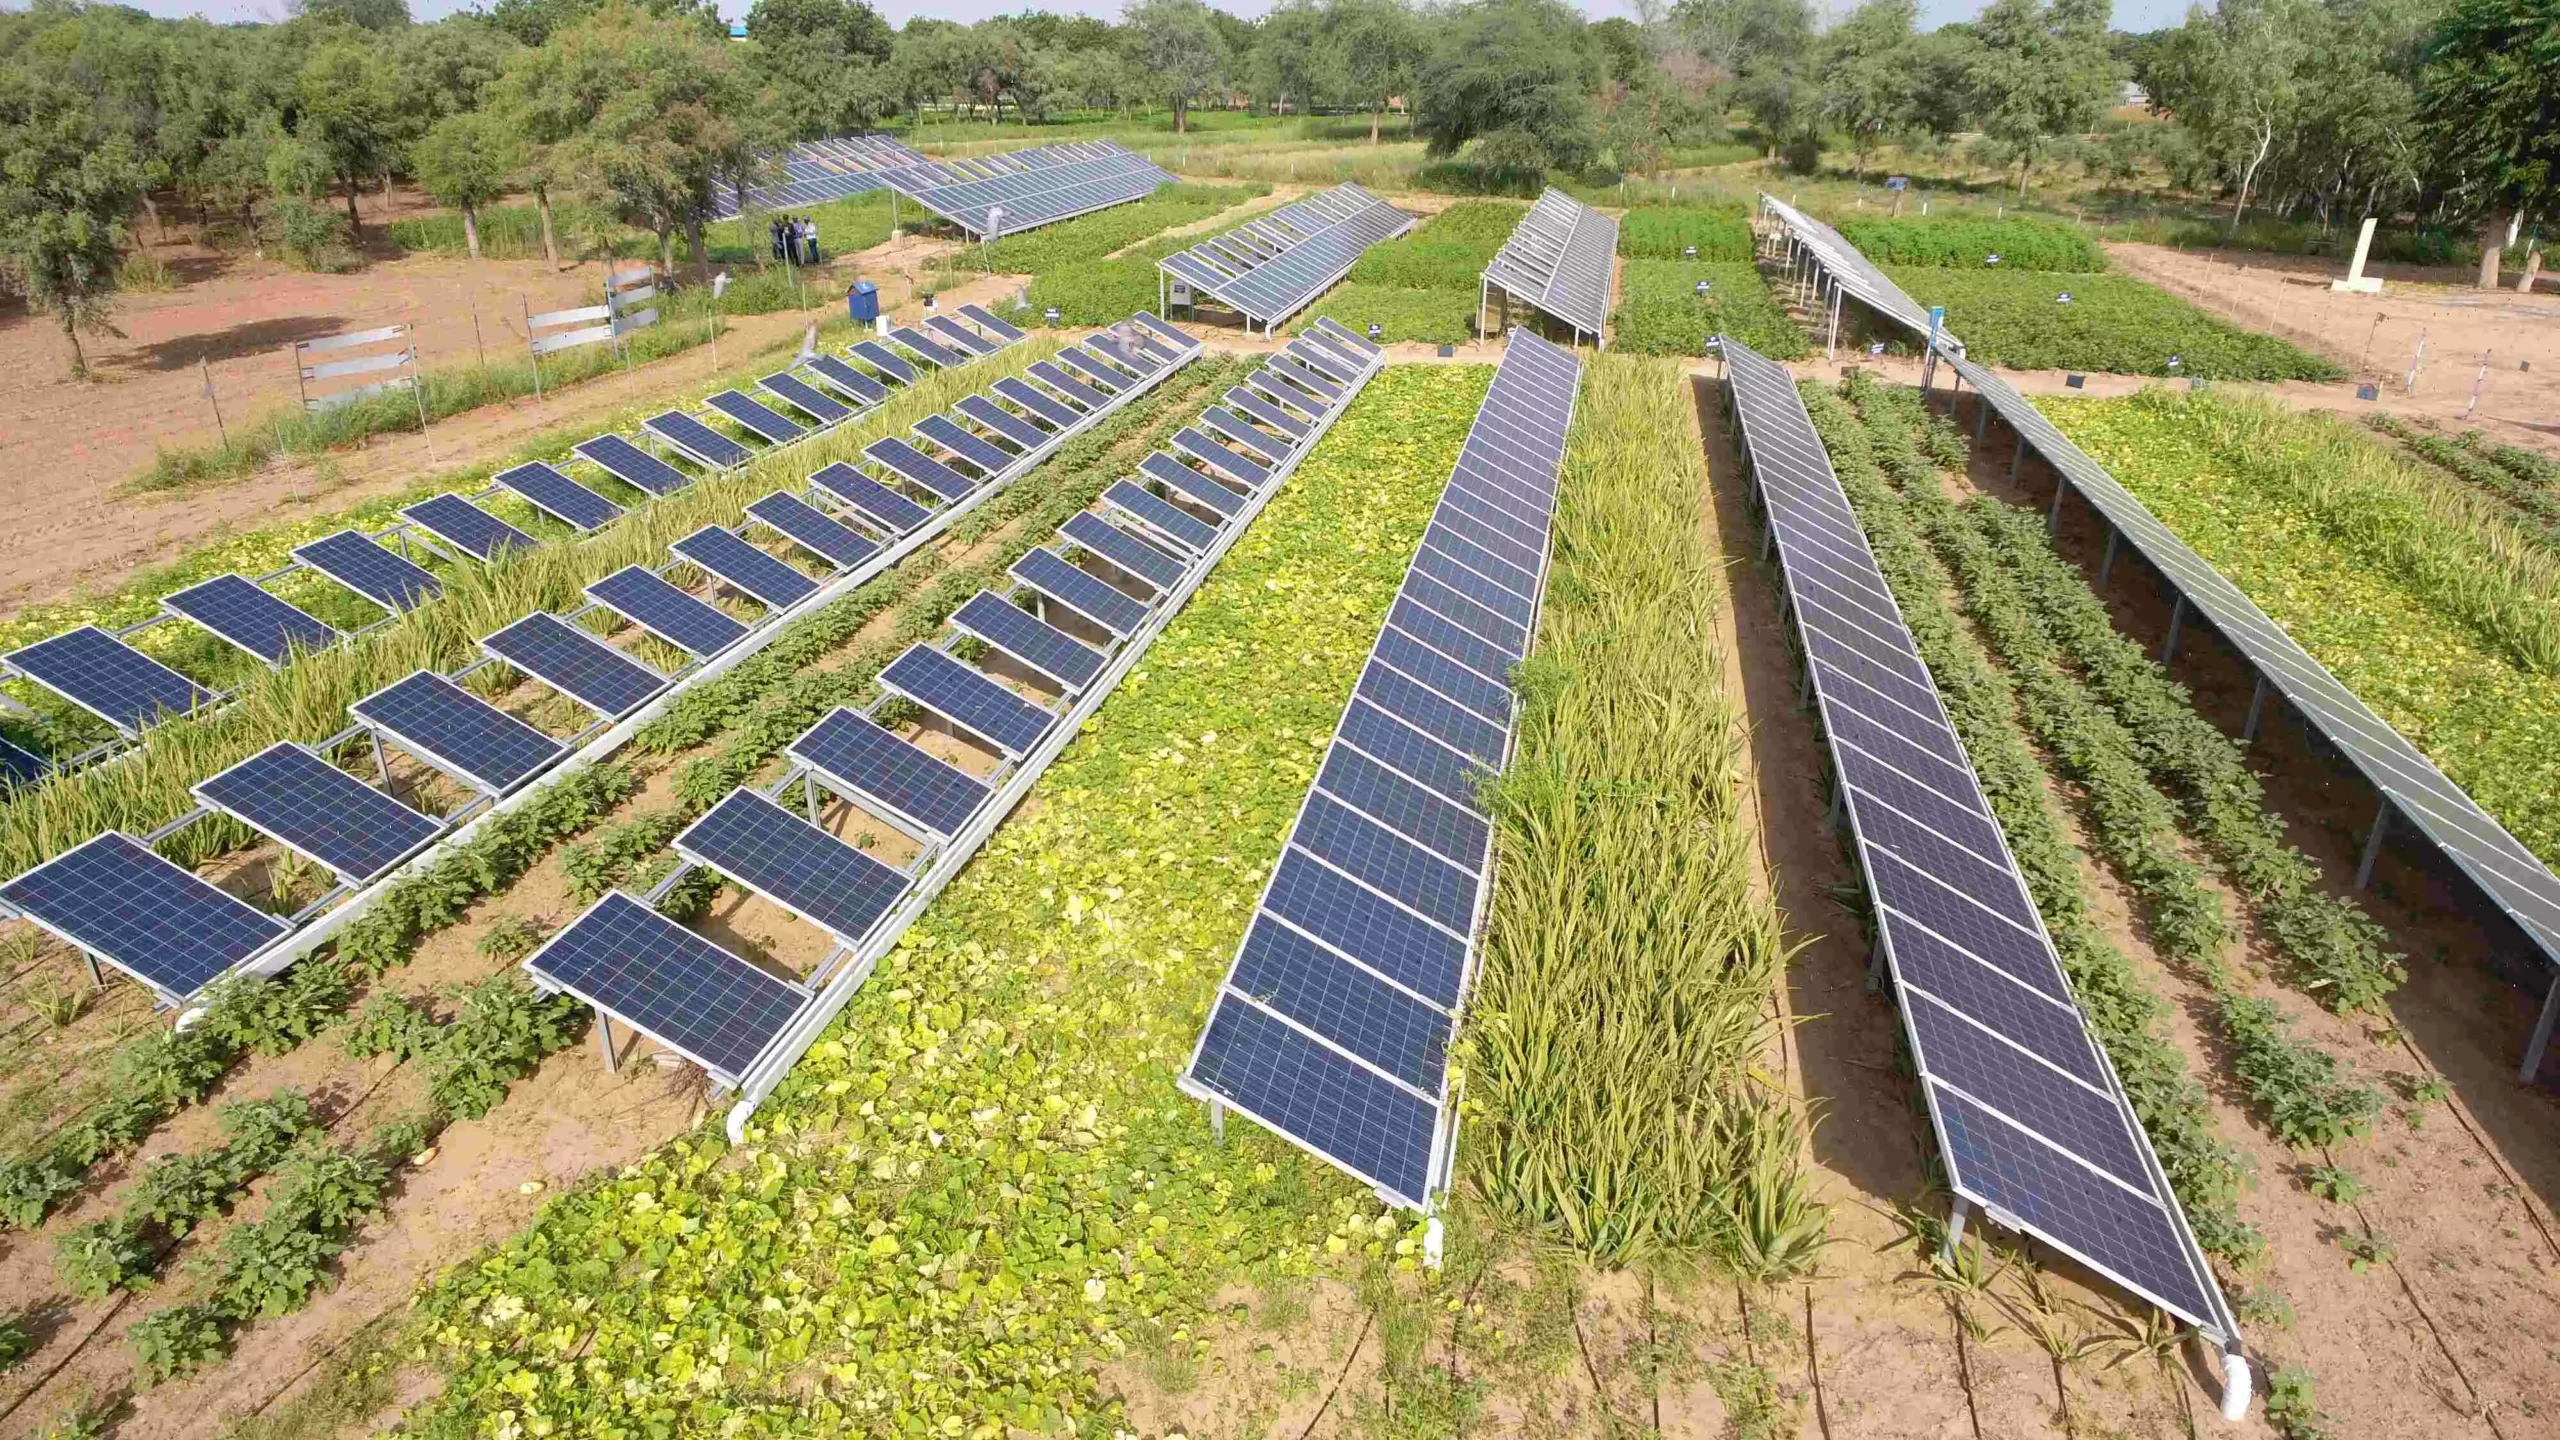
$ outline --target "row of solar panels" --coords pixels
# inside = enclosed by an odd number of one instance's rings
[[[879,181],[901,197],[916,202],[976,238],[1013,233],[1149,196],[1176,177],[1113,142],[1091,141],[1008,152],[965,160],[929,161],[879,172]]]
[[[1409,231],[1416,219],[1353,183],[1344,183],[1161,260],[1160,269],[1177,281],[1219,301],[1269,330],[1298,312],[1338,281],[1371,246]]]
[[[398,552],[359,531],[344,530],[295,548],[293,564],[265,576],[221,575],[164,597],[161,615],[116,632],[86,625],[0,657],[0,673],[29,681],[111,726],[125,743],[162,719],[198,712],[227,698],[131,646],[125,637],[169,620],[185,620],[274,668],[344,638],[336,628],[269,591],[268,584],[307,569],[383,608],[386,621],[440,595],[442,585],[417,559],[412,540],[445,557],[493,564],[507,550],[535,548],[537,540],[484,508],[487,500],[509,495],[580,533],[592,533],[622,517],[624,505],[548,463],[533,462],[501,472],[477,495],[443,493],[402,508],[400,521],[384,533]],[[693,409],[673,409],[644,419],[638,439],[610,433],[576,444],[571,454],[605,478],[657,499],[692,484],[696,469],[718,473],[748,464],[763,448],[793,443],[865,412],[930,369],[958,368],[1024,338],[1024,333],[975,305],[890,332],[890,341],[861,340],[839,355],[820,355],[756,381],[755,394],[724,389]],[[0,736],[0,785],[31,785],[61,766]],[[74,756],[75,763],[95,758],[112,746]]]
[[[1554,317],[1597,341],[1603,332],[1612,296],[1618,221],[1549,187],[1523,218],[1483,274],[1487,284]]]
[[[775,156],[766,157],[761,168],[773,177],[741,194],[734,186],[717,187],[711,216],[715,220],[735,219],[747,208],[767,213],[821,205],[881,188],[882,171],[925,163],[925,157],[890,136],[875,134],[859,134],[801,143]]]
[[[683,865],[702,868],[821,927],[833,946],[807,978],[779,975],[659,914],[644,896],[607,895],[524,962],[533,979],[697,1064],[725,1088],[746,1087],[751,1074],[780,1074],[825,1021],[823,993],[848,994],[938,887],[971,853],[1258,509],[1299,454],[1380,361],[1376,348],[1332,326],[1297,341],[1124,478],[1011,567],[1005,588],[983,590],[955,610],[942,637],[913,645],[883,668],[871,707],[833,711],[785,747],[792,768],[770,785],[733,791],[675,840]],[[894,866],[828,828],[833,807],[846,827],[893,829],[915,848],[909,863]],[[1148,316],[1114,348],[1135,355],[1163,343],[1197,346]],[[948,737],[962,764],[918,742],[926,733]],[[888,706],[923,718],[910,737]]]
[[[352,728],[314,747],[280,743],[197,786],[203,808],[146,837],[102,834],[0,886],[0,905],[147,985],[173,1005],[281,942],[316,910],[377,880],[474,811],[523,787],[590,737],[659,698],[702,664],[834,589],[876,572],[1100,418],[1153,386],[1194,355],[1198,343],[1151,316],[1141,316],[1119,343],[1095,341],[1060,352],[1075,375],[1041,361],[1030,369],[1038,384],[1011,376],[899,437],[866,446],[864,467],[838,462],[749,505],[737,529],[709,525],[675,542],[660,567],[627,566],[586,587],[587,605],[566,614],[535,613],[482,639],[483,659],[449,676],[421,670],[354,703]],[[153,843],[214,812],[230,816],[332,872],[339,884],[291,920],[261,913],[153,852]],[[494,664],[525,674],[595,717],[565,741],[472,694],[460,681]],[[448,815],[427,815],[388,794],[392,748],[461,786],[471,798]],[[386,599],[433,594],[434,577],[365,537],[346,532],[375,561],[401,569],[350,571]],[[661,640],[690,658],[663,674],[586,625],[590,619]],[[370,740],[381,788],[355,778],[326,758],[354,739]],[[686,573],[756,606],[760,618],[745,623],[679,582]],[[749,537],[761,529],[811,558],[810,567],[789,563]]]
[[[1515,731],[1511,673],[1531,648],[1543,595],[1559,472],[1581,372],[1573,352],[1516,331],[1224,982],[1181,1084],[1187,1092],[1246,1114],[1376,1188],[1391,1203],[1419,1208],[1446,1185],[1457,1111],[1448,1087],[1447,1052],[1475,966],[1475,943],[1492,875],[1492,828],[1477,787],[1507,765]]]

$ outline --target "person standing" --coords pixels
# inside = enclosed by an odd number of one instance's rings
[[[813,215],[807,220],[805,229],[806,247],[806,263],[813,267],[820,264],[819,236],[818,225]]]
[[[784,235],[782,218],[769,216],[769,239],[772,258],[776,261],[784,260]]]

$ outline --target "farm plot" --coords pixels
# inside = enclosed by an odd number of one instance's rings
[[[1160,302],[1158,261],[1200,241],[1197,233],[1178,235],[1160,235],[1109,257],[1077,260],[1037,274],[1025,291],[1030,315],[1046,325],[1046,311],[1052,307],[1060,311],[1059,325],[1072,327],[1107,324],[1140,309],[1152,309]],[[1282,201],[1225,214],[1213,229],[1227,229],[1281,207]],[[1241,195],[1267,193],[1267,186],[1238,191]]]
[[[2108,270],[2103,250],[2084,231],[2058,222],[2028,218],[1990,219],[1951,217],[1849,218],[1837,220],[1838,232],[1871,261],[1884,266],[1978,269],[1994,263],[2005,269],[2088,274]]]
[[[1749,226],[1749,208],[1735,201],[1681,205],[1646,205],[1629,209],[1621,219],[1618,250],[1625,259],[1673,260],[1692,258],[1704,262],[1749,262],[1754,256],[1754,242]],[[1694,258],[1683,252],[1695,246]]]
[[[2398,441],[2410,456],[2492,500],[2495,505],[2541,548],[2560,554],[2560,462],[2511,445],[2493,443],[2475,429],[2449,437],[2429,429],[2420,429],[2391,415],[2368,415],[2365,422],[2377,432]]]
[[[1385,342],[1462,343],[1473,338],[1482,271],[1516,226],[1525,207],[1507,201],[1471,200],[1449,206],[1402,239],[1385,242],[1367,251],[1322,307],[1327,315],[1361,333],[1376,323]]]
[[[1923,305],[1946,307],[1948,328],[1965,340],[1970,359],[2015,369],[2065,369],[2123,374],[2259,381],[2342,379],[2344,368],[2276,338],[2244,330],[2143,282],[2118,275],[2010,270],[2006,264],[1996,270],[1885,264],[1884,272]]]
[[[1812,353],[1806,337],[1778,303],[1755,266],[1741,262],[1628,259],[1620,271],[1620,299],[1611,325],[1615,349],[1641,355],[1704,355],[1707,337],[1726,334],[1775,359],[1797,359]],[[1696,288],[1702,280],[1710,287],[1702,296]]]
[[[1161,186],[1153,197],[996,239],[990,243],[960,247],[949,259],[954,268],[1002,274],[1046,275],[1067,266],[1096,261],[1165,230],[1204,220],[1271,192],[1267,184],[1208,185],[1183,183]],[[1122,309],[1113,318],[1125,317],[1130,311]]]

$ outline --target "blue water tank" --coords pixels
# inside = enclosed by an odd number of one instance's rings
[[[849,317],[856,322],[866,323],[876,321],[880,313],[876,283],[866,280],[857,282],[847,294]]]

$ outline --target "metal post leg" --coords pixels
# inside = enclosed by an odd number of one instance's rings
[[[1224,1106],[1221,1101],[1213,1099],[1209,1103],[1209,1116],[1214,1144],[1222,1145],[1224,1136]]]
[[[2379,805],[2366,842],[2355,878],[2353,890],[2363,892],[2370,884],[2373,872],[2381,853],[2392,809],[2390,802],[2386,797]]]
[[[2264,675],[2260,674],[2256,678],[2252,697],[2241,736],[2244,747],[2254,741],[2261,724],[2264,706],[2270,687]]]
[[[1978,390],[1977,395],[1977,421],[1974,432],[1974,439],[1978,444],[1984,438],[1991,409]]]
[[[1882,993],[1886,968],[1886,952],[1880,938],[1878,943],[1873,947],[1866,975],[1865,988],[1869,994]]]
[[[2014,480],[2017,476],[2027,446],[2022,432],[2016,436],[2016,444],[2007,471],[2008,478]]]
[[[1969,1202],[1960,1196],[1952,1202],[1944,1249],[1941,1256],[1951,1266],[1956,1263],[1960,1245],[1970,1208]]]
[[[1800,677],[1799,688],[1799,709],[1808,708],[1811,700],[1813,674],[1811,668],[1811,660],[1808,655]]]
[[[2055,493],[2048,514],[2047,530],[2049,538],[2058,534],[2059,519],[2064,499],[2068,489],[2067,480],[2057,472]]]
[[[2548,990],[2523,1058],[2518,1081],[2527,1085],[2534,1083],[2541,1068],[2556,1021],[2560,1021],[2560,976],[2556,976]]]
[[[2186,606],[2186,598],[2181,594],[2174,602],[2167,632],[2160,657],[2160,663],[2165,666],[2174,659],[2181,636]]]
[[[1825,828],[1836,834],[1840,828],[1845,808],[1845,784],[1835,779],[1828,811],[1825,821]]]
[[[2121,532],[2111,526],[2108,535],[2097,580],[2097,588],[2102,592],[2108,582],[2108,578],[2119,547]]]
[[[610,1073],[618,1073],[618,1062],[617,1045],[610,1017],[598,1011],[597,1018],[597,1035],[605,1069]]]
[[[83,956],[95,988],[104,989],[107,983],[105,975],[100,963],[95,955],[84,951]]]

